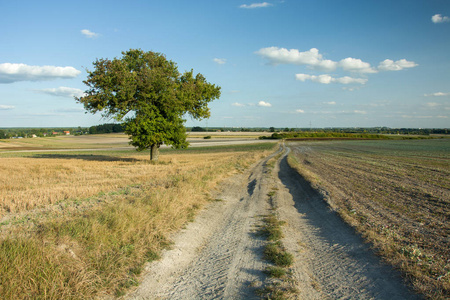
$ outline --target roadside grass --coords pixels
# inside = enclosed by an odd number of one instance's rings
[[[289,165],[294,168],[319,191],[333,208],[368,241],[372,243],[378,253],[395,267],[401,270],[405,278],[409,280],[416,291],[431,299],[448,299],[450,295],[450,263],[449,240],[450,224],[448,220],[450,213],[449,181],[450,175],[449,154],[450,140],[446,139],[432,140],[378,141],[360,141],[306,142],[289,144],[293,150],[288,158]]]
[[[269,197],[269,202],[272,207],[272,213],[262,216],[263,225],[259,228],[259,234],[265,237],[267,241],[263,251],[263,255],[264,259],[272,264],[265,269],[264,272],[269,278],[269,282],[257,290],[257,294],[265,299],[280,299],[278,300],[288,299],[294,297],[298,292],[295,287],[289,268],[294,262],[294,257],[291,253],[287,252],[281,241],[283,237],[282,226],[286,223],[278,219],[275,208],[273,203],[273,199],[276,195],[277,188],[272,188],[270,192],[266,195]],[[281,156],[277,154],[276,158],[272,158],[266,165],[269,169],[273,168],[271,160],[276,159],[275,161]]]
[[[275,212],[268,215],[263,216],[263,225],[260,230],[260,234],[266,237],[268,242],[263,250],[264,259],[273,264],[265,269],[264,272],[270,279],[268,283],[263,287],[257,290],[257,294],[265,299],[278,299],[280,300],[292,298],[297,292],[289,268],[293,263],[293,255],[286,251],[280,240],[283,238],[282,229],[283,221],[278,220]]]
[[[4,163],[0,167],[12,177],[16,173],[23,173],[20,184],[15,185],[10,181],[1,190],[8,188],[8,193],[2,194],[2,199],[11,193],[16,196],[8,204],[2,203],[3,208],[7,207],[16,214],[3,210],[4,221],[8,216],[16,215],[0,225],[0,295],[5,299],[76,299],[122,296],[127,289],[137,284],[145,262],[157,259],[161,250],[171,246],[167,236],[194,218],[196,211],[212,199],[209,193],[220,181],[234,173],[239,172],[268,154],[274,146],[269,143],[264,150],[248,147],[246,151],[205,152],[163,155],[160,163],[150,163],[139,155],[122,155],[120,160],[88,160],[81,158],[35,158],[31,157],[1,158]],[[61,185],[74,193],[81,189],[80,195],[61,194]],[[46,196],[39,199],[39,190]],[[9,180],[7,175],[2,180]]]

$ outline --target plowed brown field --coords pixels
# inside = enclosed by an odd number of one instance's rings
[[[450,179],[450,139],[437,140],[387,141],[345,141],[297,142],[288,144],[294,152],[289,161],[309,181],[326,196],[330,205],[349,223],[365,236],[386,259],[404,272],[417,290],[432,298],[445,298],[450,296]]]

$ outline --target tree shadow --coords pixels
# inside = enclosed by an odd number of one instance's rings
[[[122,157],[110,156],[106,155],[88,154],[36,154],[32,156],[31,157],[31,158],[35,158],[56,159],[77,159],[89,161],[107,161],[112,162],[116,161],[127,162],[136,162],[141,161],[141,160],[133,158]]]

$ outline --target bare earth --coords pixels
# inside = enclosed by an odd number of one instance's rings
[[[211,204],[199,214],[195,221],[173,237],[173,248],[164,252],[161,259],[148,265],[140,286],[126,297],[130,299],[261,299],[255,292],[269,281],[263,271],[270,264],[263,259],[262,251],[266,241],[256,233],[257,226],[261,224],[261,216],[269,214],[273,204],[280,218],[287,223],[283,226],[284,236],[283,243],[289,252],[294,255],[295,261],[291,269],[297,290],[296,299],[421,299],[408,290],[399,275],[372,253],[368,245],[328,207],[322,197],[287,164],[286,156],[290,149],[279,149],[284,153],[277,161],[274,168],[270,168],[266,163],[274,154],[264,159],[248,171],[229,179],[224,185],[222,191],[216,198],[221,200]],[[276,191],[271,204],[268,195],[269,191]]]

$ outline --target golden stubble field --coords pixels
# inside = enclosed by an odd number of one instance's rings
[[[450,290],[450,139],[432,140],[388,141],[340,141],[291,143],[293,153],[290,158],[290,163],[318,189],[322,191],[329,203],[346,221],[354,226],[375,248],[383,257],[397,268],[401,269],[417,290],[432,299],[449,299]]]
[[[139,153],[133,150],[113,150],[117,145],[115,137],[108,136],[110,143],[100,143],[99,139],[91,139],[83,145],[76,146],[77,150],[70,150],[73,139],[49,140],[43,139],[39,141],[28,139],[38,147],[65,149],[61,152],[30,152],[0,151],[0,296],[5,299],[73,299],[121,295],[130,287],[137,284],[137,278],[146,262],[157,258],[161,249],[169,245],[168,235],[181,227],[194,217],[196,211],[210,201],[215,201],[211,192],[221,180],[243,170],[272,151],[274,143],[192,149],[184,151],[164,150],[158,162],[150,162],[148,152]],[[91,152],[78,148],[89,148],[97,143],[104,150]]]

